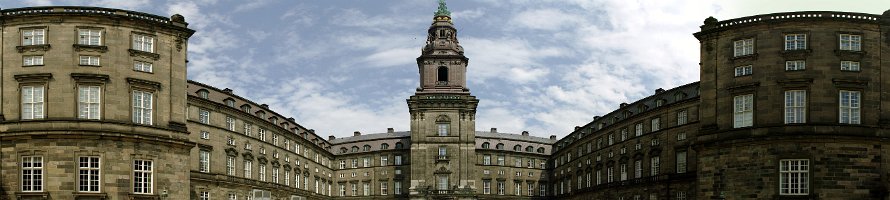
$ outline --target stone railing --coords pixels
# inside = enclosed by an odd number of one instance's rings
[[[4,16],[28,15],[35,14],[82,14],[105,15],[123,16],[135,19],[150,21],[165,24],[170,24],[173,22],[170,18],[139,12],[116,9],[95,7],[65,6],[53,6],[51,7],[31,7],[23,8],[5,9],[0,12]],[[180,23],[185,23],[184,20]]]
[[[745,24],[783,20],[809,19],[812,20],[816,19],[821,20],[856,20],[866,22],[876,23],[881,19],[881,15],[858,13],[843,12],[821,11],[806,11],[802,12],[797,12],[777,13],[751,16],[721,21],[718,22],[715,18],[709,18],[705,21],[705,25],[701,27],[703,31],[710,29],[731,27],[733,26]]]

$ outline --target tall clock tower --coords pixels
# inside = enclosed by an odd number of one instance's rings
[[[466,75],[468,58],[464,56],[464,52],[457,39],[457,33],[444,0],[440,0],[438,10],[429,29],[426,44],[417,60],[420,82],[415,94],[407,100],[411,117],[411,181],[410,185],[411,199],[429,199],[438,196],[456,197],[458,199],[475,199],[474,191],[477,186],[473,177],[475,169],[475,116],[478,99],[471,95],[466,85]]]

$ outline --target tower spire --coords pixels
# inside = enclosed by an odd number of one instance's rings
[[[445,0],[439,0],[438,3],[438,9],[434,14],[434,21],[442,21],[451,22],[451,18],[450,16],[451,12],[448,9]]]

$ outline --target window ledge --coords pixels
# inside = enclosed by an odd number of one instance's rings
[[[155,60],[159,60],[160,55],[156,53],[149,52],[138,50],[132,49],[128,49],[130,56],[138,57],[142,57]]]
[[[20,53],[22,53],[26,51],[34,52],[35,51],[46,51],[50,50],[51,46],[50,44],[41,44],[39,45],[28,45],[16,46],[17,51]]]
[[[103,200],[108,199],[107,194],[105,193],[94,193],[78,192],[74,192],[74,199],[77,200],[82,200],[80,199],[89,200]]]
[[[44,200],[49,199],[49,195],[48,192],[17,192],[15,193],[16,199],[23,200]]]
[[[128,200],[159,200],[160,198],[160,196],[159,195],[147,194],[132,194],[132,193],[128,195]]]
[[[108,51],[108,47],[103,45],[91,45],[77,44],[73,44],[73,47],[75,51],[92,51],[97,52],[104,53]]]
[[[758,55],[757,53],[753,53],[751,54],[741,55],[737,56],[733,56],[729,59],[735,62],[740,62],[757,60]]]
[[[835,50],[834,52],[841,60],[852,61],[861,61],[863,57],[868,53],[864,51],[840,50]]]

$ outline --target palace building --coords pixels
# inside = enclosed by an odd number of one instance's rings
[[[417,60],[419,85],[406,101],[410,114],[410,130],[365,134],[356,131],[352,137],[325,137],[291,118],[225,89],[186,79],[188,39],[194,32],[181,14],[168,17],[118,9],[66,6],[0,9],[0,155],[0,200],[65,199],[109,200],[250,199],[254,200],[355,199],[678,199],[888,199],[890,185],[889,148],[882,148],[890,138],[890,82],[883,79],[890,78],[890,10],[881,15],[839,12],[801,12],[766,14],[722,21],[708,17],[695,36],[701,43],[700,81],[669,89],[656,89],[651,96],[618,105],[610,113],[601,113],[563,138],[530,136],[528,132],[503,134],[494,128],[481,132],[474,126],[479,99],[472,95],[466,77],[469,63],[446,5],[441,0]]]

